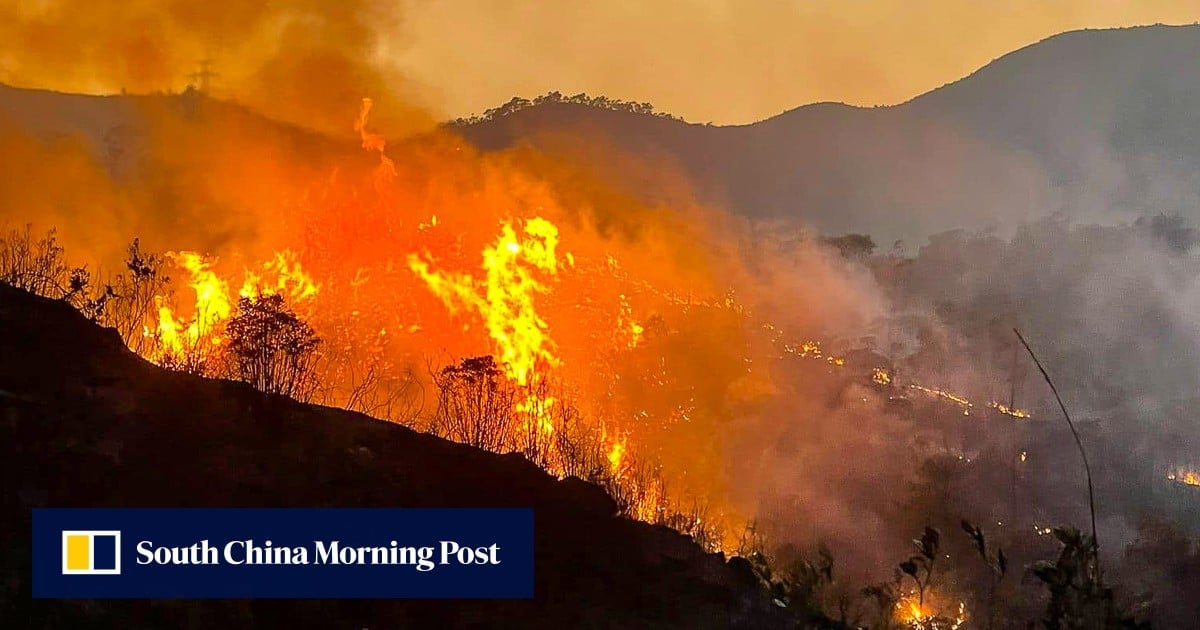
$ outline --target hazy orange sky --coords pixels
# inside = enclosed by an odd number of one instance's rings
[[[406,11],[403,43],[392,54],[403,63],[411,77],[432,88],[435,107],[448,116],[481,111],[517,95],[532,96],[554,90],[569,94],[580,92],[653,103],[657,108],[699,122],[733,123],[754,121],[804,103],[832,100],[866,105],[898,103],[967,74],[1005,53],[1057,33],[1076,29],[1161,23],[1178,24],[1200,21],[1200,0],[822,0],[634,0],[526,2],[507,0],[463,0],[418,3]]]
[[[1000,55],[1065,30],[1161,23],[1182,24],[1200,21],[1200,0],[489,0],[124,0],[115,3],[88,0],[0,1],[0,83],[90,93],[174,91],[184,88],[199,59],[210,56],[219,74],[213,91],[290,120],[341,131],[353,117],[362,96],[375,97],[382,127],[388,117],[427,121],[482,112],[515,96],[531,97],[554,90],[642,101],[697,122],[737,123],[754,121],[806,103],[830,100],[864,105],[897,103],[964,76]]]

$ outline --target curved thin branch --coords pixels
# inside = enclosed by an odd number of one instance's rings
[[[1096,555],[1097,570],[1099,570],[1098,540],[1096,529],[1096,514],[1092,476],[1087,456],[1079,434],[1067,410],[1063,401],[1049,375],[1038,359],[1033,351],[1018,329],[1014,328],[1014,332],[1033,360],[1049,386],[1057,401],[1069,427],[1076,443],[1082,459],[1087,479],[1089,506],[1091,521],[1091,530],[1093,545]]]

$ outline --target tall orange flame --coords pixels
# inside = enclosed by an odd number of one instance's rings
[[[536,217],[524,222],[523,236],[519,237],[511,222],[503,223],[499,238],[482,252],[482,267],[485,273],[484,279],[480,280],[468,274],[431,271],[429,262],[411,253],[407,258],[410,269],[425,281],[428,287],[452,312],[464,308],[480,315],[495,346],[497,358],[504,365],[507,376],[520,385],[528,385],[538,366],[554,366],[560,363],[553,351],[554,345],[547,332],[548,325],[538,314],[534,298],[548,289],[541,278],[555,276],[559,267],[556,256],[558,233],[556,226],[546,219]]]
[[[146,325],[143,334],[155,342],[148,348],[148,358],[159,363],[198,367],[220,352],[224,324],[232,316],[237,297],[256,298],[262,295],[282,294],[293,304],[302,303],[316,296],[320,287],[301,266],[295,254],[289,250],[282,250],[255,269],[244,269],[241,287],[237,295],[231,293],[230,284],[212,268],[216,261],[192,251],[170,252],[166,256],[189,275],[188,285],[194,294],[190,318],[181,316],[170,306],[165,296],[156,296],[157,318],[153,327]]]

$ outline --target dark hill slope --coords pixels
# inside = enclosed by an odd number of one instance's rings
[[[0,285],[0,559],[0,616],[4,627],[463,627],[779,627],[779,614],[752,584],[754,578],[670,530],[613,517],[614,503],[596,487],[575,480],[557,481],[519,457],[490,454],[359,415],[263,395],[243,384],[202,379],[158,369],[127,351],[114,332],[94,326],[69,307]],[[43,601],[30,599],[30,508],[42,506],[357,506],[531,506],[536,518],[536,599],[532,601],[415,602],[405,601]]]
[[[197,92],[174,94],[100,96],[64,93],[46,90],[21,88],[0,84],[0,132],[18,131],[43,138],[73,137],[82,139],[92,147],[101,159],[110,160],[113,152],[132,149],[131,145],[143,139],[147,127],[155,123],[171,125],[187,122],[244,133],[248,142],[266,142],[285,151],[297,159],[333,154],[341,156],[358,156],[363,153],[351,141],[340,142],[307,129],[272,120],[235,103],[209,98]],[[352,138],[352,128],[346,137]]]

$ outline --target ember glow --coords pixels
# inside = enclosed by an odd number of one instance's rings
[[[783,347],[784,352],[798,356],[802,358],[808,358],[822,360],[837,367],[842,367],[845,363],[845,359],[841,357],[824,354],[821,345],[819,341],[808,340],[798,344],[785,343]]]
[[[909,388],[934,397],[943,400],[947,401],[959,406],[963,409],[963,415],[970,415],[970,410],[974,405],[963,396],[939,389],[926,387],[915,383],[908,385]]]
[[[1002,414],[1010,416],[1019,419],[1027,419],[1032,416],[1026,411],[1019,408],[1011,407],[997,401],[992,401],[988,406]]]
[[[1180,484],[1196,487],[1200,487],[1200,471],[1185,467],[1180,466],[1170,470],[1167,474],[1167,479]]]
[[[874,368],[872,372],[872,381],[877,384],[882,385],[888,385],[892,383],[892,378],[890,372],[883,368]]]
[[[927,628],[947,628],[951,630],[956,630],[963,627],[968,618],[965,602],[959,602],[952,608],[953,612],[940,613],[935,611],[931,606],[921,604],[917,594],[910,594],[901,598],[896,604],[896,617],[902,626],[916,630],[923,630]]]

